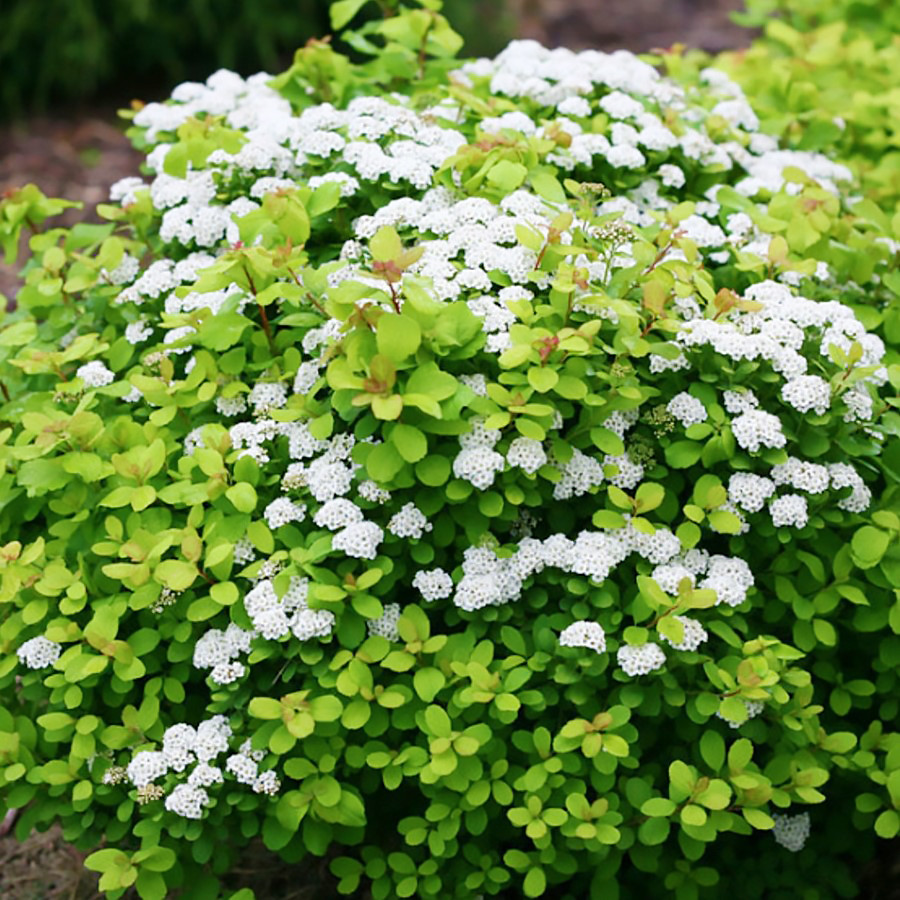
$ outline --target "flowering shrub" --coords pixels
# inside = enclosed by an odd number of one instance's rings
[[[147,153],[147,176],[120,181],[99,211],[109,224],[37,231],[18,304],[0,333],[3,396],[0,669],[0,803],[19,809],[18,834],[61,820],[66,837],[85,850],[109,897],[132,885],[149,900],[189,884],[190,898],[216,898],[242,844],[258,838],[289,863],[326,856],[340,894],[370,889],[372,897],[636,896],[652,883],[679,896],[788,896],[813,883],[819,897],[853,895],[852,865],[898,829],[897,665],[900,660],[898,461],[895,355],[873,331],[891,298],[883,284],[897,249],[882,216],[850,210],[851,172],[817,153],[778,148],[737,86],[713,69],[680,84],[628,53],[570,52],[514,42],[494,60],[456,62],[459,39],[429,1],[344,36],[371,61],[355,65],[322,42],[304,47],[284,75],[243,78],[223,71],[135,114],[132,136]],[[4,202],[2,223],[10,246],[26,221],[37,228],[60,206],[29,188]],[[361,1],[333,4],[334,27],[351,23]]]

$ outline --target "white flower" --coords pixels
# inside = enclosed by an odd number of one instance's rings
[[[61,655],[61,645],[42,636],[29,639],[16,650],[20,663],[32,669],[40,669],[54,665]]]
[[[516,466],[529,474],[535,474],[547,461],[547,455],[540,441],[524,437],[515,438],[507,451],[506,460],[510,466]]]
[[[420,539],[424,533],[432,530],[432,525],[414,503],[410,502],[404,505],[390,520],[387,526],[388,531],[398,537]]]
[[[688,617],[676,615],[674,619],[681,623],[683,627],[683,637],[681,641],[676,644],[671,641],[669,637],[664,634],[660,635],[662,639],[671,645],[675,650],[684,651],[691,651],[696,650],[699,645],[708,639],[708,635],[706,631],[698,621]]]
[[[813,375],[802,375],[784,383],[780,394],[784,401],[802,413],[812,410],[818,415],[822,415],[828,410],[831,400],[831,389],[829,383],[819,376]]]
[[[604,653],[606,649],[605,631],[598,623],[590,621],[577,621],[572,623],[563,630],[559,637],[559,646],[574,647],[586,647],[594,650],[598,653]]]
[[[365,521],[351,524],[336,533],[332,539],[332,549],[344,552],[348,556],[367,559],[374,559],[377,554],[378,547],[383,539],[384,533],[382,529],[374,523]]]
[[[115,377],[114,373],[110,370],[99,360],[94,360],[79,367],[76,371],[76,376],[82,379],[87,389],[106,386],[114,381]]]
[[[776,842],[792,852],[797,852],[803,848],[810,833],[810,816],[807,812],[794,816],[787,816],[779,814],[772,815],[775,823],[772,829],[772,835]]]
[[[758,410],[753,410],[741,414],[732,421],[732,431],[739,446],[751,452],[757,452],[761,446],[772,448],[780,448],[785,446],[786,438],[781,429],[781,422],[777,416]]]
[[[667,411],[685,427],[707,421],[707,410],[701,401],[692,395],[683,391],[673,397],[666,406]]]
[[[773,523],[776,527],[791,526],[802,529],[808,522],[808,511],[806,498],[795,494],[786,494],[771,501],[769,507]]]
[[[377,619],[371,619],[367,621],[367,627],[369,635],[378,635],[384,637],[388,640],[394,642],[398,641],[400,637],[397,626],[401,613],[401,606],[396,603],[384,604],[384,610],[382,616]]]
[[[135,787],[141,787],[150,784],[167,773],[168,765],[164,753],[157,751],[144,751],[137,754],[127,767],[127,774],[129,779]]]
[[[631,676],[642,675],[661,668],[665,665],[666,659],[665,655],[658,645],[652,642],[636,645],[623,644],[617,651],[617,662],[626,674]]]
[[[267,504],[264,513],[264,517],[269,527],[274,530],[286,523],[304,521],[306,510],[305,505],[297,504],[285,497],[281,497]]]
[[[421,570],[417,572],[412,581],[412,586],[417,589],[426,601],[432,601],[449,597],[453,591],[453,581],[450,575],[440,567],[429,571]]]

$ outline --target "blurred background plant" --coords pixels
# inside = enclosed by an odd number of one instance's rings
[[[329,33],[328,5],[320,0],[171,0],[131,0],[119,4],[105,0],[8,0],[0,5],[0,65],[5,76],[0,81],[0,120],[9,120],[74,104],[127,102],[136,95],[150,100],[156,95],[166,95],[173,85],[186,80],[202,80],[222,66],[246,74],[261,70],[276,72],[288,65],[294,50],[311,38]],[[497,53],[515,29],[508,5],[464,0],[448,0],[446,14],[465,37],[469,54]],[[377,3],[371,2],[367,11],[373,17],[381,14]]]

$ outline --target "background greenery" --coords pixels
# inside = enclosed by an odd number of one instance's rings
[[[129,0],[123,3],[104,0],[10,0],[0,5],[0,121],[79,103],[126,101],[137,95],[146,100],[167,95],[173,85],[184,80],[202,80],[218,68],[227,67],[246,75],[261,70],[276,72],[288,66],[294,50],[310,38],[329,34],[328,4],[319,0]],[[465,38],[468,55],[495,54],[513,31],[503,3],[487,5],[470,0],[448,0],[444,11]],[[380,13],[374,2],[364,12],[373,18]]]

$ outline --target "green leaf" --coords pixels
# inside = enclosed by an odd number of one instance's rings
[[[527,378],[530,385],[537,391],[541,393],[546,393],[554,388],[559,380],[559,375],[554,369],[534,366],[529,369],[527,373]]]
[[[226,490],[225,495],[239,513],[250,513],[256,508],[257,500],[257,495],[253,486],[245,482],[239,482]]]
[[[390,440],[404,460],[411,463],[419,462],[426,456],[428,448],[427,438],[421,430],[411,425],[398,423],[391,432]]]
[[[708,519],[710,524],[714,531],[724,534],[736,534],[740,533],[742,527],[742,523],[739,517],[730,511],[724,510],[714,510],[708,513]]]
[[[370,478],[378,483],[385,484],[391,482],[406,462],[391,442],[385,442],[374,447],[367,457],[365,463],[367,472]]]
[[[437,737],[449,738],[452,731],[450,718],[445,710],[441,707],[434,705],[429,705],[424,711],[425,722],[431,734]]]
[[[877,835],[883,838],[888,839],[894,838],[900,831],[900,814],[895,810],[885,810],[877,818],[874,825],[874,829]]]
[[[345,27],[365,4],[369,0],[336,0],[330,4],[329,10],[331,27],[334,31],[339,31]]]
[[[528,871],[525,878],[523,886],[523,892],[526,897],[539,897],[543,895],[546,889],[546,877],[541,867],[535,866]]]
[[[418,696],[426,703],[430,703],[442,688],[446,681],[445,677],[441,671],[435,668],[429,667],[417,669],[414,675],[413,680],[413,686]]]
[[[672,814],[677,808],[675,803],[667,798],[658,797],[647,800],[640,808],[642,814],[650,817],[668,816]]]
[[[707,814],[705,810],[699,806],[689,803],[682,808],[680,815],[681,820],[684,824],[697,827],[701,827],[706,824],[707,818]]]
[[[512,193],[521,186],[528,174],[528,170],[524,165],[507,160],[500,160],[491,167],[487,174],[488,182],[505,194]]]
[[[369,249],[375,262],[388,262],[396,259],[403,253],[403,245],[395,229],[389,226],[381,226],[369,241]]]
[[[603,452],[612,456],[620,456],[624,454],[625,450],[624,442],[616,433],[604,427],[596,427],[591,429],[590,433],[590,437],[595,446]]]
[[[566,201],[566,196],[561,184],[556,177],[546,172],[532,172],[529,177],[533,189],[538,195],[552,203],[559,204],[564,204]]]
[[[177,592],[184,591],[194,583],[198,574],[196,564],[177,560],[165,560],[158,565],[154,571],[155,580]]]
[[[408,316],[391,313],[385,313],[378,318],[376,328],[376,342],[379,353],[398,363],[403,361],[409,356],[415,353],[421,343],[422,336],[420,327],[416,321]]]
[[[450,462],[446,457],[438,455],[429,455],[416,464],[415,471],[417,479],[425,485],[431,487],[437,487],[446,483],[450,476],[451,468]]]
[[[260,697],[255,697],[250,700],[248,708],[249,714],[255,718],[270,720],[281,719],[283,706],[279,701],[272,698]]]
[[[703,451],[703,446],[698,443],[687,440],[674,442],[665,449],[665,457],[667,464],[675,468],[686,468],[696,463],[700,458]]]
[[[681,760],[675,760],[670,765],[668,770],[670,783],[673,789],[681,794],[689,796],[693,791],[696,781],[696,779],[690,768]]]
[[[341,715],[343,711],[343,705],[338,697],[326,695],[315,698],[310,701],[309,708],[311,714],[316,721],[327,722],[331,722],[337,720]]]
[[[862,568],[871,568],[879,563],[890,545],[890,539],[888,533],[870,525],[865,525],[854,533],[851,543],[851,549],[856,563]]]
[[[773,819],[763,810],[756,808],[744,807],[741,812],[745,820],[754,828],[760,830],[767,830],[773,828],[775,823]]]
[[[670,829],[670,821],[668,817],[658,817],[649,819],[641,825],[638,830],[638,838],[641,843],[647,846],[653,846],[661,844],[667,839]]]
[[[725,763],[725,747],[724,740],[718,732],[708,728],[703,734],[700,740],[699,747],[701,756],[712,771],[719,771]]]
[[[665,497],[665,490],[663,486],[658,484],[648,482],[644,482],[638,488],[635,497],[637,504],[637,511],[640,513],[646,513],[655,509],[661,505]]]

